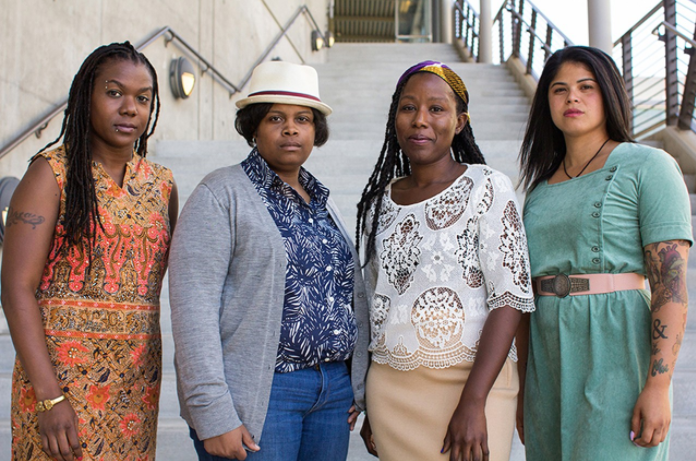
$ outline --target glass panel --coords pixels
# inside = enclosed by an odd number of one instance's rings
[[[431,28],[432,24],[431,15],[431,0],[397,0],[395,5],[396,9],[397,33],[396,41],[407,42],[432,42],[432,32]]]

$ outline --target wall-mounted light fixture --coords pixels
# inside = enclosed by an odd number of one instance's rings
[[[326,40],[326,45],[329,49],[330,48],[334,45],[335,41],[335,37],[333,33],[331,31],[327,31],[324,35],[324,36]]]
[[[170,66],[170,86],[175,98],[187,99],[193,91],[195,84],[195,76],[194,69],[190,62],[184,57],[180,57],[177,59],[172,59]]]
[[[312,51],[318,51],[322,49],[324,45],[324,39],[321,34],[318,30],[313,30],[311,35],[311,39]]]

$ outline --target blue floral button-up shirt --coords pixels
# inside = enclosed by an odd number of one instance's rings
[[[287,258],[286,283],[283,316],[276,365],[276,372],[288,372],[313,366],[321,362],[346,361],[351,355],[357,341],[357,329],[352,307],[355,264],[348,244],[327,211],[326,204],[330,191],[302,167],[299,178],[300,183],[311,199],[308,203],[291,187],[279,178],[255,149],[241,165],[265,203],[284,240]]]

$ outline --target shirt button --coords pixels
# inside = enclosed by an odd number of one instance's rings
[[[595,264],[599,264],[601,262],[599,258],[593,258],[592,261]]]
[[[592,214],[592,218],[593,217],[597,218],[600,217],[600,213],[598,212],[593,212]]]
[[[600,208],[602,207],[602,203],[600,202],[595,202],[594,205],[595,208]]]
[[[358,293],[358,297],[360,298],[364,298],[365,294],[361,292],[362,293]]]
[[[613,172],[615,172],[617,170],[617,166],[612,166],[614,167],[611,167],[610,171]]]
[[[613,177],[613,175],[608,175],[605,179],[608,181],[612,179]]]
[[[593,252],[599,252],[600,250],[601,249],[597,246],[593,246],[592,249]]]
[[[361,353],[363,352],[359,352],[356,354],[358,357],[362,357],[363,354]]]

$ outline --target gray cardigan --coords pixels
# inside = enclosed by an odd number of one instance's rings
[[[169,266],[169,280],[172,328],[175,346],[175,363],[181,415],[202,440],[217,436],[244,425],[259,443],[267,410],[275,367],[283,310],[286,273],[286,254],[283,239],[265,205],[240,165],[217,169],[202,180],[184,206],[172,242]],[[356,265],[353,304],[359,337],[351,362],[351,379],[357,407],[364,409],[364,382],[368,364],[369,323],[367,302],[357,253],[351,244]],[[330,199],[326,206],[347,241],[352,242],[333,203]]]

